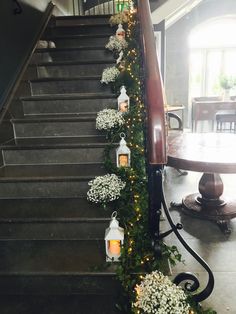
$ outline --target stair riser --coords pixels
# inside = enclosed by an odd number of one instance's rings
[[[59,65],[51,66],[53,65],[45,66],[39,66],[37,67],[29,66],[25,74],[25,79],[47,78],[51,78],[52,77],[57,78],[69,77],[73,76],[74,77],[83,76],[98,75],[102,75],[103,69],[114,65],[114,63],[104,63],[100,64],[96,64],[74,65]]]
[[[80,79],[82,80],[72,80],[50,81],[30,82],[31,86],[31,91],[32,95],[37,95],[60,94],[81,93],[90,92],[102,92],[106,93],[111,92],[111,89],[109,85],[107,85],[101,84],[100,79],[96,79],[84,80]]]
[[[26,294],[31,295],[67,295],[78,294],[89,295],[116,294],[121,290],[118,282],[114,280],[111,276],[81,276],[77,275],[71,276],[72,275],[58,276],[45,276],[41,275],[35,276],[25,276],[0,276],[0,295],[22,295]],[[92,295],[91,298],[92,301]]]
[[[60,51],[53,51],[53,50],[49,52],[37,52],[32,56],[31,63],[50,62],[72,61],[80,61],[85,59],[88,61],[102,60],[113,61],[114,59],[112,53],[104,49],[92,49],[88,50],[82,49],[84,50]]]
[[[75,136],[96,135],[102,135],[96,128],[95,121],[87,122],[58,122],[50,121],[48,122],[43,122],[21,123],[15,123],[14,126],[15,134],[16,138],[20,138],[47,137],[62,137],[62,136],[66,137],[70,136],[77,137]]]
[[[60,222],[54,223],[0,223],[0,240],[8,240],[12,239],[23,240],[47,240],[51,241],[56,240],[76,240],[87,240],[98,239],[103,240],[104,238],[105,229],[108,227],[109,223],[108,221],[93,221],[89,222],[74,222],[64,223]]]
[[[106,33],[104,34],[106,34],[110,33],[111,35],[115,33],[115,32],[111,27],[111,26],[107,24],[103,25],[102,24],[98,25],[81,25],[77,26],[73,25],[73,27],[66,26],[62,27],[63,26],[57,27],[47,28],[43,36],[45,38],[56,36],[69,35],[89,34],[93,35]]]
[[[92,218],[96,217],[99,218],[106,217],[110,216],[111,210],[108,206],[108,210],[101,209],[98,204],[88,202],[86,198],[77,198],[67,199],[59,198],[57,199],[21,199],[11,200],[13,199],[0,200],[0,205],[1,209],[0,216],[0,222],[3,218],[5,222],[5,220],[24,219],[47,219],[82,218]]]
[[[4,295],[0,296],[0,306],[2,314],[23,314],[19,312],[19,308],[24,309],[24,314],[42,314],[44,308],[47,311],[43,313],[52,314],[52,313],[63,314],[92,314],[122,314],[116,307],[117,301],[119,297],[108,294],[100,295],[56,295],[54,296],[50,295],[42,296],[36,295],[32,296],[24,295],[17,296],[13,295],[8,296]]]
[[[3,150],[3,157],[5,165],[14,165],[47,164],[69,164],[90,163],[103,162],[104,156],[104,148],[102,147],[100,148],[80,148],[62,149],[50,148],[52,149],[47,149],[11,150]],[[80,175],[89,175],[85,171]],[[98,165],[98,171],[100,172]]]
[[[38,181],[39,182],[33,182],[30,181],[26,182],[0,182],[0,198],[40,198],[63,197],[86,197],[88,189],[88,181],[63,181],[59,182],[59,181],[42,182]]]
[[[97,16],[91,17],[93,16],[85,17],[86,16],[80,17],[78,15],[78,17],[71,19],[62,19],[60,18],[56,19],[55,24],[57,26],[76,26],[90,24],[88,25],[99,24],[108,24],[109,22],[109,18],[111,17],[101,16]]]
[[[115,109],[117,108],[117,100],[113,98],[109,98],[107,99],[86,99],[64,100],[57,100],[27,101],[23,101],[23,109],[25,115],[34,115],[41,114],[39,115],[46,114],[44,115],[51,114],[71,114],[82,113],[97,112],[106,108],[110,108]]]
[[[51,38],[50,40],[54,42],[57,49],[58,48],[75,48],[83,46],[89,46],[91,45],[95,47],[105,46],[107,43],[109,39],[109,35],[102,37],[88,37],[70,38],[71,37],[63,38]]]
[[[81,270],[81,272],[91,272],[93,266],[103,264],[105,261],[105,240],[53,240],[49,241],[41,240],[23,240],[13,241],[0,240],[0,251],[1,262],[0,269],[1,273],[7,269],[13,272],[21,272],[25,273],[36,272],[49,272],[53,273],[62,272],[77,272]]]

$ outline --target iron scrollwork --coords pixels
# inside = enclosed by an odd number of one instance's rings
[[[15,9],[14,7],[13,12],[15,15],[23,13],[22,12],[22,8],[19,2],[17,1],[19,0],[13,0],[13,1],[15,4]]]
[[[166,202],[163,190],[162,189],[161,199],[164,211],[168,221],[171,228],[170,230],[160,235],[160,239],[162,239],[166,236],[173,232],[184,247],[201,265],[205,269],[208,274],[208,281],[206,286],[200,293],[194,293],[200,288],[200,283],[197,277],[193,274],[189,272],[183,272],[177,275],[174,279],[174,283],[178,285],[185,282],[183,287],[188,293],[193,293],[192,297],[194,301],[198,303],[208,298],[212,292],[214,288],[214,277],[212,272],[208,264],[189,246],[179,232],[182,228],[181,224],[175,224],[173,221],[168,208]]]

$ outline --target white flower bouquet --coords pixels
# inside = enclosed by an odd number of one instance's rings
[[[99,112],[98,112],[96,120],[96,129],[101,130],[106,130],[108,131],[113,128],[119,127],[123,125],[124,125],[125,121],[122,113],[114,109],[105,109]]]
[[[121,40],[119,39],[115,36],[110,36],[109,41],[106,45],[105,48],[106,48],[111,51],[116,52],[114,51],[120,52],[122,50],[126,49],[128,45],[127,41],[124,39]]]
[[[134,306],[138,309],[140,313],[161,314],[189,314],[190,307],[186,300],[187,296],[181,287],[179,287],[172,283],[168,277],[157,271],[153,271],[152,273],[146,275],[139,286],[137,284],[135,289],[137,294],[136,299]]]
[[[113,67],[109,67],[104,69],[102,75],[101,83],[103,83],[107,84],[111,82],[114,82],[117,78],[119,76],[120,72],[114,65]]]
[[[113,201],[119,198],[121,194],[121,190],[123,190],[126,184],[126,183],[121,180],[117,175],[113,174],[109,174],[102,176],[98,176],[94,179],[90,181],[89,181],[88,185],[91,187],[87,193],[87,199],[92,202],[105,204],[105,203]]]

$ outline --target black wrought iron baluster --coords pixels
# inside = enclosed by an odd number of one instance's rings
[[[162,170],[163,166],[161,165],[149,165],[148,170],[148,180],[149,202],[149,229],[151,234],[152,240],[152,244],[157,258],[161,256],[160,237],[159,239],[160,230],[160,226],[161,204],[161,200],[160,196],[162,192],[163,187],[162,184]]]
[[[209,277],[208,276],[208,281],[206,287],[200,292],[192,295],[193,300],[197,302],[197,303],[202,301],[208,298],[211,294],[214,288],[214,277],[212,272],[208,264],[191,248],[180,234],[178,230],[182,229],[182,224],[175,224],[173,221],[167,206],[163,190],[162,189],[161,196],[161,200],[165,214],[170,225],[171,229],[164,233],[159,235],[159,239],[161,240],[172,232],[174,232],[176,236],[181,243],[184,247],[201,265],[207,272]],[[183,272],[178,274],[173,281],[178,285],[185,281],[187,281],[184,286],[185,290],[191,293],[195,293],[200,286],[200,283],[197,277],[193,274],[189,272]]]

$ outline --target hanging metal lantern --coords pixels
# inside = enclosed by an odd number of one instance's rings
[[[119,146],[116,150],[116,157],[117,167],[130,167],[131,152],[129,148],[128,148],[126,144],[127,144],[125,140],[124,141],[125,135],[126,134],[122,133],[120,135],[121,140],[119,144]]]
[[[120,92],[120,94],[118,98],[118,111],[123,112],[127,112],[129,111],[130,99],[126,92],[126,90],[125,86],[122,86]]]
[[[117,39],[122,40],[126,39],[125,38],[125,30],[123,28],[122,24],[120,24],[119,23],[118,28],[116,32],[116,35]]]
[[[109,262],[115,262],[119,261],[119,258],[121,254],[121,246],[123,245],[124,241],[124,229],[119,226],[119,223],[116,218],[117,217],[117,213],[116,211],[112,213],[111,220],[109,226],[105,231],[105,241],[106,257],[106,261]]]

